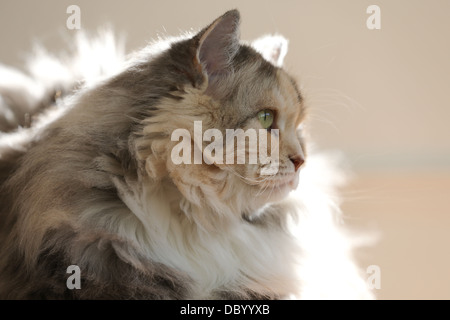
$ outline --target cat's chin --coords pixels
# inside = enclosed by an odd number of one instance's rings
[[[261,195],[271,202],[274,201],[278,201],[283,199],[288,196],[289,193],[297,188],[299,181],[299,174],[294,174],[286,177],[274,179],[270,182],[270,184],[262,188]]]

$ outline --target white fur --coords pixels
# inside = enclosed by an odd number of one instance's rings
[[[287,39],[280,35],[266,35],[257,39],[252,42],[252,46],[268,61],[279,67],[283,66],[284,59],[287,53],[288,47],[288,43],[289,43]]]
[[[353,246],[350,237],[344,232],[336,219],[339,208],[329,195],[328,185],[317,179],[317,173],[326,170],[332,175],[336,175],[336,171],[330,169],[320,156],[310,157],[309,165],[302,170],[300,187],[290,195],[289,203],[291,210],[285,214],[286,228],[282,229],[271,228],[265,229],[237,220],[212,233],[206,231],[184,218],[178,205],[180,201],[180,194],[174,187],[163,184],[160,188],[143,187],[142,191],[118,181],[114,181],[121,192],[121,198],[144,225],[144,229],[135,229],[139,225],[134,222],[125,227],[128,222],[122,220],[123,236],[133,241],[149,259],[163,263],[188,274],[195,280],[194,297],[200,299],[210,298],[213,290],[222,287],[232,290],[241,284],[259,291],[284,293],[284,298],[290,297],[308,299],[369,299],[373,297],[353,260],[352,254]]]
[[[134,234],[133,240],[150,259],[165,264],[189,274],[197,285],[194,289],[194,298],[203,299],[210,297],[213,290],[222,287],[226,287],[232,290],[240,285],[256,288],[260,291],[269,293],[273,291],[288,294],[294,292],[298,286],[292,278],[292,272],[295,267],[296,254],[299,250],[294,238],[285,233],[274,230],[257,228],[253,225],[236,220],[235,222],[213,233],[204,230],[182,217],[181,209],[167,200],[171,198],[175,203],[180,201],[179,192],[174,189],[161,187],[154,189],[144,188],[140,194],[134,194],[130,192],[122,193],[122,199],[139,219],[146,229],[133,232],[126,231],[122,236],[129,237]],[[124,186],[116,181],[116,186],[124,191]]]

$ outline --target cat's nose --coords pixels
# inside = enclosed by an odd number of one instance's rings
[[[303,155],[297,154],[298,155],[291,156],[289,157],[293,164],[294,164],[295,170],[297,172],[299,168],[303,165],[304,161],[304,159]]]

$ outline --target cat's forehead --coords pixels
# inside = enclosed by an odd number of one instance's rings
[[[303,99],[297,83],[295,79],[282,69],[260,60],[252,65],[248,65],[233,77],[233,90],[230,90],[234,108],[227,110],[230,112],[237,112],[241,118],[251,117],[262,109],[270,109],[275,110],[280,116],[277,118],[281,121],[288,121],[297,127],[303,119],[304,115]]]
[[[305,116],[305,109],[303,103],[303,98],[296,80],[282,69],[281,68],[277,68],[269,87],[268,87],[261,96],[261,101],[259,104],[264,106],[266,108],[275,109],[280,116],[278,118],[282,121],[288,121],[292,123],[296,126],[298,126]]]
[[[287,92],[284,93],[290,97],[290,98],[295,100],[296,103],[301,104],[303,103],[303,97],[296,79],[284,71],[285,70],[280,69],[278,73],[278,76],[281,87]]]

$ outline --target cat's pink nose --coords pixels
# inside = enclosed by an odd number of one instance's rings
[[[298,155],[291,156],[289,157],[293,164],[294,164],[295,170],[296,171],[303,165],[304,161],[304,159],[302,155],[296,154]]]

